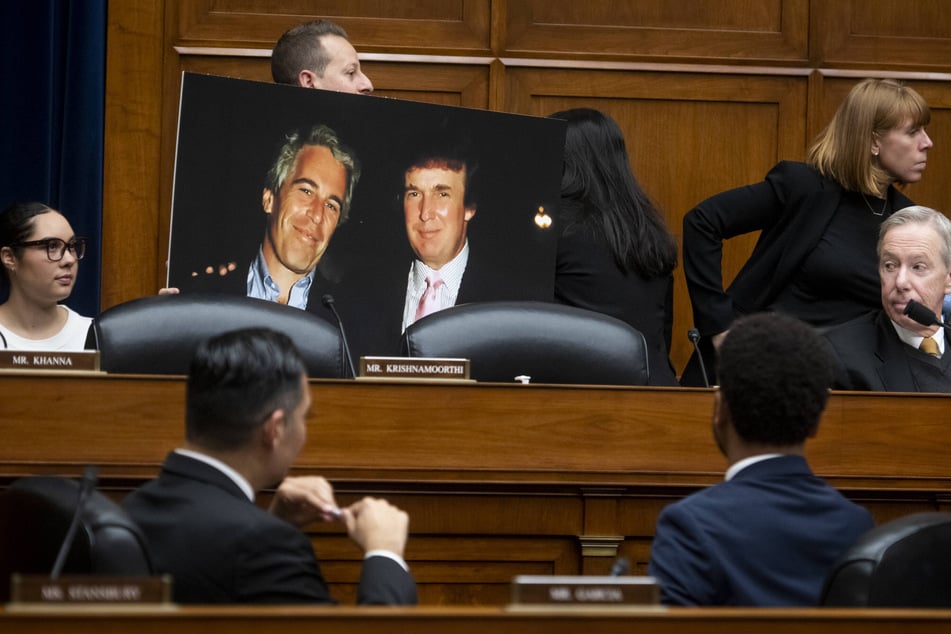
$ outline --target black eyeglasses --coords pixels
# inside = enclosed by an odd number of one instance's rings
[[[49,238],[40,240],[20,242],[8,245],[12,247],[41,247],[46,249],[48,257],[50,261],[60,261],[64,256],[67,249],[74,253],[77,259],[82,260],[85,254],[86,238],[75,237],[67,242],[57,238]]]

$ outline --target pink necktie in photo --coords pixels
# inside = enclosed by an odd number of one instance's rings
[[[440,309],[436,297],[437,289],[445,283],[441,278],[438,273],[434,272],[426,278],[427,287],[421,298],[416,312],[415,319],[418,320]]]

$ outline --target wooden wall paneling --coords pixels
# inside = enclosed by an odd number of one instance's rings
[[[922,95],[929,105],[933,117],[927,131],[935,146],[928,153],[928,166],[921,181],[903,188],[904,193],[917,203],[932,207],[951,217],[951,74],[934,75],[897,73],[891,75],[887,73],[874,73],[878,77],[892,77],[904,81]],[[851,88],[865,77],[862,73],[822,70],[820,82],[816,82],[818,93],[820,127],[815,130],[816,134],[830,121],[835,111]]]
[[[474,63],[440,63],[426,60],[414,61],[372,61],[372,55],[367,55],[371,59],[361,64],[364,71],[374,83],[376,96],[409,100],[434,104],[483,109],[489,108],[489,74],[490,58],[482,58]]]
[[[108,9],[105,117],[102,248],[102,291],[100,304],[104,308],[129,299],[154,292],[152,284],[160,257],[158,232],[160,179],[157,167],[161,156],[160,139],[163,129],[161,115],[162,103],[163,16],[165,4],[164,0],[110,0]]]
[[[446,537],[432,537],[418,534],[412,525],[405,558],[417,583],[420,605],[502,605],[508,602],[511,580],[519,574],[579,574],[577,553],[570,538],[550,539],[545,536],[511,537],[498,536],[484,537],[475,534]],[[320,562],[321,569],[334,597],[343,604],[355,604],[362,554],[358,547],[345,535],[344,529],[338,526],[336,536],[317,536],[311,540]]]
[[[606,112],[617,121],[625,135],[634,172],[644,189],[663,209],[668,227],[680,242],[683,215],[706,197],[730,188],[760,181],[779,159],[803,160],[805,149],[805,130],[808,82],[804,76],[664,72],[660,70],[625,70],[609,71],[520,67],[510,65],[506,70],[505,110],[543,116],[572,107],[592,107]],[[685,335],[694,322],[682,270],[675,271],[674,325],[671,357],[676,369],[682,369],[693,349]],[[725,244],[723,260],[724,279],[727,284],[749,256],[756,234],[732,238]]]
[[[580,495],[582,488],[636,487],[641,495],[669,495],[672,487],[702,487],[721,480],[725,464],[710,437],[711,390],[553,386],[380,384],[358,381],[311,381],[314,408],[308,421],[313,432],[296,463],[295,474],[322,474],[346,488],[362,483],[390,482],[404,492],[406,483],[482,494],[487,487],[515,485],[518,492]],[[8,478],[39,471],[79,474],[83,464],[99,463],[103,481],[149,478],[168,451],[182,443],[185,382],[180,377],[10,376],[0,381],[0,433],[5,439],[0,456],[0,474]],[[843,489],[859,491],[941,492],[951,490],[951,476],[946,456],[948,394],[834,393],[824,413],[818,436],[807,444],[807,455],[817,474]],[[44,408],[36,408],[36,394],[45,395]],[[20,433],[26,423],[32,433]]]
[[[687,5],[666,0],[640,0],[636,2],[617,2],[613,0],[590,0],[583,2],[568,0],[508,0],[505,4],[506,32],[502,46],[503,56],[581,59],[606,59],[684,61],[778,64],[805,64],[808,60],[808,27],[809,9],[807,0],[694,0]]]
[[[380,2],[376,0],[350,0],[345,3],[332,0],[285,0],[277,4],[266,0],[190,0],[184,2],[178,25],[178,43],[182,45],[222,45],[270,48],[282,33],[299,23],[322,18],[332,19],[345,29],[358,50],[362,52],[378,51],[408,53],[443,54],[487,54],[490,49],[490,19],[489,0],[420,0],[413,2]]]
[[[951,3],[932,0],[811,0],[810,28],[817,66],[823,67],[916,70],[946,70],[951,68]]]

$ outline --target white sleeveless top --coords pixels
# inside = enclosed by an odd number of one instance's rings
[[[45,351],[80,351],[84,349],[88,330],[92,322],[92,318],[80,315],[66,306],[61,307],[67,311],[67,321],[59,332],[51,337],[44,339],[30,339],[18,336],[0,324],[0,333],[6,341],[6,348],[12,350]],[[5,347],[0,339],[0,348]]]

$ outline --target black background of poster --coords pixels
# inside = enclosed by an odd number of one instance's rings
[[[287,133],[319,124],[329,125],[359,158],[363,171],[354,193],[348,220],[338,227],[317,269],[334,285],[311,292],[309,310],[327,318],[326,309],[317,305],[323,292],[332,291],[345,318],[355,356],[396,352],[407,275],[413,255],[406,238],[400,199],[404,166],[413,151],[443,136],[466,139],[479,164],[474,191],[479,210],[468,226],[471,267],[483,257],[506,272],[501,285],[479,300],[516,299],[552,299],[557,217],[565,123],[556,120],[301,88],[187,73],[183,77],[171,226],[168,284],[186,292],[221,288],[217,272],[207,276],[203,271],[233,262],[230,291],[243,293],[248,269],[264,235],[265,217],[260,203],[266,174]],[[537,229],[533,218],[540,205],[554,214],[556,223],[548,230]],[[388,327],[395,320],[395,334]]]

